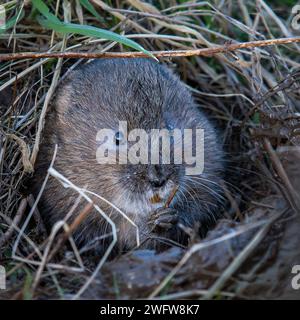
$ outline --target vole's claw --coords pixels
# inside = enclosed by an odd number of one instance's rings
[[[155,220],[162,216],[173,216],[177,215],[177,210],[173,208],[168,208],[163,207],[156,209],[152,214],[150,218],[151,220]]]
[[[173,226],[173,224],[169,223],[159,222],[155,222],[156,227],[160,227],[162,229],[168,230],[172,228]]]
[[[173,208],[166,208],[162,207],[154,211],[150,218],[149,224],[150,223],[154,225],[154,229],[159,228],[167,230],[172,228],[173,226],[177,224],[178,220],[177,210]]]

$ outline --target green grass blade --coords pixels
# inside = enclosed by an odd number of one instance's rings
[[[47,5],[41,0],[32,0],[32,4],[34,8],[35,8],[44,16],[50,21],[53,23],[60,23],[60,21],[54,14],[50,13],[50,11]]]
[[[39,23],[44,27],[55,31],[63,34],[72,33],[83,35],[91,37],[100,38],[118,42],[142,52],[153,58],[157,60],[153,55],[138,44],[130,39],[125,38],[127,37],[122,36],[110,31],[98,28],[92,26],[72,24],[73,23],[65,23],[61,22],[57,23],[53,23],[52,21],[41,18],[38,18]]]
[[[90,37],[101,38],[117,42],[129,47],[133,48],[144,53],[158,61],[159,60],[155,57],[148,51],[134,41],[125,37],[110,31],[95,27],[86,25],[81,25],[70,23],[61,22],[56,16],[50,13],[49,9],[45,3],[41,0],[32,0],[33,6],[46,18],[37,18],[39,23],[44,27],[55,31],[63,34],[72,33],[88,36]]]
[[[7,30],[11,28],[17,23],[21,20],[22,20],[25,14],[23,10],[22,9],[21,13],[18,13],[5,23],[4,25],[0,26],[0,34],[4,33]]]

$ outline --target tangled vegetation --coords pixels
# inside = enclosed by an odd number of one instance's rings
[[[0,298],[11,299],[131,298],[253,298],[277,298],[294,297],[290,287],[291,265],[300,258],[299,246],[300,172],[297,164],[300,160],[300,43],[295,43],[224,51],[208,56],[196,55],[158,58],[179,75],[191,90],[198,104],[220,128],[222,140],[229,159],[227,184],[224,188],[228,203],[223,220],[203,239],[194,236],[187,248],[172,247],[161,253],[143,251],[138,248],[111,261],[103,261],[100,256],[87,259],[76,247],[67,244],[71,235],[48,235],[41,220],[37,201],[27,192],[28,182],[34,171],[34,165],[42,135],[49,102],[63,79],[85,59],[43,57],[38,59],[28,57],[3,61],[1,55],[16,53],[62,53],[75,52],[84,54],[120,52],[142,52],[151,58],[154,51],[174,52],[225,46],[238,43],[281,38],[300,37],[300,31],[292,27],[292,8],[296,1],[234,0],[227,1],[141,0],[110,1],[92,0],[72,0],[26,1],[4,1],[7,22],[0,29],[0,263],[7,269],[7,290],[0,291]]]

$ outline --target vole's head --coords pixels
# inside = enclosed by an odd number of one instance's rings
[[[76,183],[91,189],[126,211],[137,214],[150,212],[155,208],[164,204],[175,186],[179,186],[181,194],[188,191],[192,179],[186,176],[186,165],[178,141],[172,135],[176,129],[177,134],[183,138],[184,129],[204,129],[206,159],[210,162],[204,172],[212,176],[218,174],[218,163],[221,152],[217,144],[214,130],[206,119],[196,107],[188,90],[168,69],[148,59],[123,59],[121,60],[104,60],[91,63],[74,73],[58,94],[55,107],[59,131],[56,136],[59,147],[58,156],[68,164],[68,175]],[[160,134],[170,137],[170,154],[158,143]],[[182,156],[182,163],[178,162],[174,163],[174,154]],[[164,155],[169,156],[170,162],[163,160]],[[187,148],[195,150],[191,143]],[[158,158],[152,155],[158,151]],[[60,143],[65,145],[60,149]],[[154,130],[165,129],[159,132]]]

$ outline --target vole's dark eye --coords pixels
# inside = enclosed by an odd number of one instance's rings
[[[124,138],[124,134],[120,131],[119,131],[115,133],[115,137],[114,137],[116,145],[117,145],[121,144]]]
[[[167,124],[166,126],[167,130],[172,131],[174,130],[174,126],[171,124]]]

